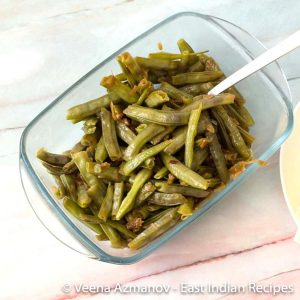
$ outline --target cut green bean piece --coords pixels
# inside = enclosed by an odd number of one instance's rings
[[[121,181],[126,180],[126,177],[119,173],[119,168],[115,167],[104,167],[104,168],[99,164],[92,162],[87,162],[86,167],[88,172],[97,176],[98,178],[105,179],[115,182],[119,182]]]
[[[71,161],[64,165],[63,167],[63,171],[65,174],[69,174],[73,173],[78,170],[76,165],[74,161],[72,159]]]
[[[116,132],[115,121],[113,120],[110,112],[104,108],[102,108],[100,113],[102,126],[103,139],[105,147],[111,160],[115,161],[121,159],[122,155],[118,142]]]
[[[119,182],[127,180],[128,178],[119,173],[119,169],[115,167],[110,167],[110,168],[105,170],[97,175],[98,178],[109,180],[113,182]]]
[[[188,55],[186,56],[195,57],[201,53],[193,53],[185,50],[180,54],[176,53],[172,53],[161,51],[162,52],[149,53],[149,58],[157,59],[170,60],[178,60],[183,58],[184,56],[184,52]]]
[[[226,183],[229,181],[229,173],[226,164],[226,160],[223,153],[222,149],[217,136],[216,133],[212,133],[208,131],[206,132],[206,136],[210,141],[209,146],[210,152],[217,170],[220,177],[223,182]]]
[[[177,213],[181,215],[181,219],[183,220],[187,218],[193,214],[193,209],[194,203],[193,199],[187,199],[187,201],[179,206]]]
[[[144,220],[145,219],[149,216],[150,212],[149,207],[150,205],[148,204],[146,204],[137,208],[134,208],[130,213],[126,215],[126,219],[127,221],[131,221],[135,218],[140,218]]]
[[[62,166],[52,165],[48,163],[42,161],[42,164],[47,170],[50,174],[60,176],[58,175],[67,174],[66,171],[65,173]]]
[[[181,125],[187,124],[188,122],[190,111],[164,111],[152,108],[145,107],[134,105],[130,105],[124,110],[124,114],[133,119],[143,122],[147,123],[148,122],[166,126]]]
[[[190,53],[194,53],[194,51],[190,45],[183,39],[179,39],[177,42],[178,47],[181,53],[187,52]],[[198,57],[196,56],[191,56],[190,59],[190,64],[193,64],[197,62],[198,61]]]
[[[181,194],[188,197],[188,196],[198,198],[204,198],[208,196],[209,192],[202,189],[192,187],[188,186],[185,186],[177,184],[168,184],[167,182],[161,181],[157,181],[159,182],[155,182],[155,186],[159,192],[166,193],[170,194],[175,193]]]
[[[233,152],[234,150],[234,149],[229,136],[227,132],[225,124],[223,120],[218,114],[215,110],[216,109],[212,109],[211,112],[214,119],[218,122],[219,130],[221,138],[223,138],[224,144],[226,145],[227,149]]]
[[[120,97],[121,99],[130,104],[137,102],[138,98],[137,94],[127,85],[119,81],[115,76],[111,75],[110,76],[104,77],[101,81],[101,85],[107,88],[109,91],[114,93]]]
[[[218,178],[209,178],[211,179],[207,179],[207,183],[209,188],[214,188],[220,184],[221,182],[222,181]]]
[[[122,119],[124,115],[123,113],[123,109],[120,105],[116,105],[112,103],[110,104],[110,108],[112,115],[113,120],[118,121],[116,120],[120,120]]]
[[[162,193],[156,192],[149,198],[148,202],[154,204],[164,206],[174,206],[179,205],[186,202],[188,200],[181,194],[177,193],[173,193],[167,194],[169,193]]]
[[[153,169],[155,165],[155,157],[149,157],[151,158],[147,158],[141,165],[141,167],[151,169]]]
[[[112,221],[108,220],[106,223],[110,226],[115,229],[120,233],[127,239],[134,239],[137,235],[126,227],[126,226],[116,221]]]
[[[139,133],[145,129],[148,125],[146,124],[140,124],[134,129],[138,132],[136,133]]]
[[[174,208],[170,207],[172,208],[166,208],[161,211],[160,211],[149,217],[147,217],[143,223],[143,228],[146,228],[153,223],[159,219],[170,211],[174,209]]]
[[[168,173],[168,169],[166,167],[162,167],[162,168],[157,171],[157,172],[154,176],[155,179],[161,179],[165,177]]]
[[[97,163],[89,161],[89,162],[86,163],[86,168],[88,172],[94,174],[94,175],[98,175],[102,173],[106,170],[110,168],[111,168],[110,163],[105,162],[103,163]]]
[[[191,103],[193,99],[193,97],[187,93],[178,89],[174,87],[170,84],[166,82],[162,82],[160,88],[160,89],[166,93],[172,98],[177,99],[182,101],[185,105]]]
[[[146,160],[149,158],[154,156],[165,149],[171,142],[171,140],[167,140],[157,145],[147,149],[143,151],[125,163],[122,168],[122,172],[126,177],[130,174]]]
[[[139,249],[140,248],[154,239],[160,235],[173,226],[177,223],[179,219],[179,215],[177,212],[177,208],[173,208],[166,213],[160,218],[154,222],[152,223],[142,232],[134,239],[128,244],[128,247],[133,250]]]
[[[174,60],[180,59],[182,58],[182,54],[172,53],[165,52],[161,51],[162,52],[149,53],[149,58],[157,59]]]
[[[252,155],[250,150],[245,143],[237,127],[233,121],[222,106],[220,106],[215,108],[220,117],[222,118],[229,133],[232,144],[235,149],[243,158],[247,159],[251,158]]]
[[[95,237],[97,241],[108,241],[109,239],[105,233],[103,231],[103,234],[96,235]]]
[[[144,75],[144,73],[137,62],[131,55],[129,52],[125,52],[120,55],[122,63],[126,66],[132,75],[134,79],[138,82],[139,82],[143,79]]]
[[[134,182],[136,177],[136,174],[131,174],[128,180],[128,181],[130,184],[131,186]]]
[[[185,147],[185,158],[184,156],[185,165],[189,168],[193,167],[192,166],[194,151],[194,140],[197,133],[197,130],[201,112],[202,110],[202,104],[201,102],[198,109],[192,111],[190,115],[187,132],[186,136]]]
[[[94,185],[97,186],[97,191],[100,196],[104,196],[106,191],[106,187],[105,184],[94,175],[86,171],[86,163],[90,161],[87,152],[83,151],[73,154],[72,157],[83,179],[90,187]]]
[[[84,214],[80,214],[79,217],[82,221],[88,222],[94,224],[105,224],[115,229],[123,235],[128,239],[132,239],[136,237],[136,234],[131,231],[127,229],[125,225],[119,223],[119,222],[108,220],[105,222],[96,216]]]
[[[183,127],[178,128],[174,133],[171,144],[164,149],[164,153],[165,152],[169,154],[174,154],[184,146],[186,140],[187,126],[183,126]]]
[[[117,121],[116,124],[116,128],[117,136],[121,139],[126,143],[128,144],[128,145],[132,143],[136,136],[134,132],[127,126],[122,122],[121,121]]]
[[[96,117],[90,117],[86,119],[84,123],[83,128],[82,128],[85,134],[93,134],[96,130],[96,125],[98,121],[98,118]]]
[[[164,127],[156,124],[150,124],[146,129],[139,133],[129,145],[125,151],[124,156],[124,160],[128,160],[138,154],[145,144],[150,141],[153,137],[164,130]]]
[[[171,133],[176,129],[176,126],[170,126],[166,127],[164,131],[156,135],[153,138],[150,142],[154,145],[158,144],[159,143]]]
[[[236,110],[234,106],[230,105],[229,105],[225,107],[227,111],[230,115],[231,116],[237,120],[240,125],[244,128],[247,128],[252,125],[248,123],[247,119],[246,119]]]
[[[245,104],[245,100],[244,98],[237,89],[233,86],[229,88],[228,89],[226,92],[234,94],[236,98],[236,103],[237,103],[242,106]]]
[[[135,79],[131,73],[128,69],[123,62],[121,57],[119,56],[118,55],[116,59],[123,73],[124,74],[125,74],[127,80],[131,87],[132,87],[136,84],[136,80]],[[116,78],[117,80],[117,77]]]
[[[55,195],[57,198],[58,199],[62,199],[64,195],[65,197],[66,191],[64,185],[60,177],[60,176],[53,175],[55,182],[57,186],[56,188],[55,186]]]
[[[87,134],[91,134],[95,133],[96,129],[96,126],[88,126],[90,127],[86,126],[82,126],[84,127],[82,128],[84,133]]]
[[[191,168],[193,171],[197,171],[201,165],[209,155],[209,151],[207,147],[206,147],[202,149],[198,147],[196,147],[194,148],[193,159]]]
[[[140,57],[136,57],[136,60],[141,67],[146,68],[157,70],[174,70],[178,68],[179,67],[179,63],[178,61],[174,61],[163,59],[148,58]]]
[[[150,142],[151,144],[155,145],[159,143],[171,133],[176,129],[176,126],[169,126],[165,127],[165,130],[160,133],[156,135],[155,136]],[[163,105],[162,110],[171,110],[173,109],[165,105]]]
[[[100,206],[102,202],[104,197],[103,192],[100,193],[99,190],[99,186],[96,184],[88,188],[87,193],[90,198],[99,206]]]
[[[223,94],[215,95],[200,95],[193,98],[193,102],[190,104],[181,109],[181,111],[190,112],[195,109],[199,107],[200,101],[202,104],[202,108],[203,110],[221,105],[230,104],[234,103],[235,96],[231,94],[225,93],[221,93]]]
[[[92,200],[89,196],[87,192],[86,187],[85,188],[84,184],[79,184],[77,190],[77,202],[79,206],[83,208],[87,208],[92,201]]]
[[[66,192],[69,197],[75,202],[77,201],[77,188],[76,183],[73,177],[70,175],[68,175],[64,174],[60,176],[60,178],[64,186]]]
[[[73,120],[76,122],[83,120],[88,117],[92,116],[99,112],[100,112],[101,108],[104,107],[108,108],[109,107],[111,102],[116,103],[116,104],[120,102],[120,97],[116,94],[111,92],[107,94],[98,98],[75,106],[69,109],[67,113],[67,117],[65,117],[69,120]]]
[[[126,81],[127,79],[126,75],[123,73],[118,73],[120,74],[116,74],[115,76],[118,80],[122,81]]]
[[[188,51],[183,51],[181,54],[182,57],[180,61],[179,71],[182,72],[186,72],[188,68],[189,64],[192,64],[191,59],[193,59]]]
[[[139,192],[136,198],[135,208],[136,207],[141,206],[155,191],[156,189],[152,182],[147,182],[142,188]]]
[[[215,85],[211,82],[206,82],[208,83],[199,83],[187,85],[180,87],[180,90],[192,96],[197,96],[200,94],[207,94],[214,86]]]
[[[148,90],[149,92],[149,93],[153,91],[153,82],[152,82],[149,80],[145,78],[143,78],[138,84],[138,86],[136,88],[137,93],[140,95],[144,92],[142,91]]]
[[[87,147],[92,146],[96,146],[97,142],[96,135],[94,134],[85,134],[81,139],[81,144]]]
[[[202,60],[200,60],[196,62],[189,67],[188,71],[191,72],[200,72],[204,71],[205,68],[202,62],[200,61]]]
[[[240,104],[238,102],[233,105],[236,110],[247,123],[249,127],[253,126],[255,123],[253,118],[250,113],[244,105]]]
[[[146,98],[145,103],[148,107],[155,107],[159,106],[164,103],[169,101],[169,98],[166,92],[159,90],[155,90],[157,91],[154,91]]]
[[[126,213],[127,213],[134,207],[135,203],[135,199],[138,193],[147,180],[149,180],[152,174],[152,170],[146,169],[142,169],[136,176],[133,184],[130,190],[123,201],[122,202],[118,212],[116,216],[116,220],[119,220],[123,218]]]
[[[201,72],[191,72],[178,74],[174,76],[172,76],[172,84],[175,85],[180,85],[197,83],[201,83],[215,80],[223,76],[223,72],[219,71],[205,71]]]
[[[148,74],[147,72],[148,78],[153,84],[158,84],[163,81],[170,81],[171,79],[169,73],[168,75],[168,71],[159,70],[149,69]],[[180,62],[178,62],[179,64],[180,67]]]
[[[188,51],[190,53],[194,53],[194,51],[192,47],[182,38],[178,40],[177,43],[178,46],[180,51],[182,52],[184,51]]]
[[[193,187],[202,189],[206,190],[208,188],[207,181],[201,176],[183,164],[176,158],[172,156],[165,153],[161,153],[160,155],[162,160],[164,164],[173,175],[179,179],[185,182],[189,185]]]
[[[186,140],[187,128],[187,126],[182,126],[184,127],[179,127],[174,133],[171,144],[165,148],[164,152],[168,153],[169,154],[173,154],[180,150],[184,145]],[[203,134],[207,125],[206,123],[207,123],[205,119],[201,118],[198,124],[197,133],[198,134]]]
[[[97,144],[95,152],[95,160],[100,163],[104,162],[108,156],[108,154],[104,144],[104,140],[102,136]]]
[[[153,83],[150,81],[144,78],[139,83],[137,87],[137,92],[141,95],[136,103],[138,105],[142,105],[145,100],[148,96],[153,90]]]
[[[102,229],[105,233],[109,239],[113,248],[124,248],[125,245],[116,229],[115,229],[109,225],[105,223],[101,223],[100,225]]]
[[[64,155],[51,153],[47,151],[43,148],[40,148],[37,152],[36,156],[37,156],[38,159],[51,165],[63,166],[71,160],[69,157]]]
[[[124,188],[125,186],[123,181],[121,182],[116,182],[114,186],[113,204],[112,209],[112,219],[115,219],[116,216],[122,202],[124,195]]]
[[[64,208],[74,217],[79,220],[80,220],[80,215],[85,213],[85,210],[78,205],[78,204],[73,201],[68,197],[64,197],[63,202]],[[101,227],[97,224],[92,224],[88,222],[82,221],[81,222],[92,230],[99,234],[104,234],[104,233]]]
[[[247,131],[241,127],[239,126],[236,127],[239,129],[240,133],[242,136],[245,142],[250,145],[255,141],[255,137]]]
[[[138,105],[142,105],[145,100],[151,92],[150,89],[151,88],[148,88],[144,90],[141,94],[137,102],[135,103]]]
[[[134,239],[137,235],[126,227],[126,226],[118,222],[114,221],[112,221],[108,220],[107,223],[109,225],[113,228],[115,229],[123,235],[127,239]]]
[[[106,221],[110,214],[112,209],[113,202],[114,188],[112,184],[109,184],[107,190],[106,194],[102,202],[99,212],[98,216],[99,218],[100,219],[106,222]]]
[[[81,142],[79,142],[75,144],[70,151],[70,155],[71,155],[77,152],[84,151],[86,148],[86,146],[82,145]]]

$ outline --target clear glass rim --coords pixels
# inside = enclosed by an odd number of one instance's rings
[[[165,233],[164,235],[143,248],[142,251],[129,257],[119,257],[108,254],[101,249],[80,231],[65,214],[52,196],[40,181],[31,164],[27,156],[25,148],[25,143],[27,135],[33,125],[50,109],[79,84],[83,81],[91,74],[100,68],[105,64],[138,40],[144,37],[166,23],[183,16],[192,16],[208,20],[213,20],[217,26],[222,27],[216,20],[232,25],[246,34],[258,43],[262,48],[267,49],[257,38],[244,29],[230,22],[220,18],[204,14],[193,12],[180,12],[168,17],[140,35],[119,49],[97,65],[59,96],[44,109],[27,125],[22,134],[20,141],[20,159],[24,164],[26,170],[30,176],[34,185],[41,194],[51,208],[56,214],[58,218],[68,231],[89,251],[98,259],[102,261],[117,264],[132,264],[144,258],[185,228],[205,213],[222,199],[230,191],[235,187],[249,175],[253,173],[258,167],[256,164],[250,165],[245,172],[240,175],[236,180],[232,181],[220,192],[212,199],[205,204],[189,218],[179,223]],[[267,160],[276,151],[289,135],[293,127],[293,110],[290,89],[285,75],[277,60],[275,63],[279,69],[286,85],[288,93],[287,97],[283,97],[288,113],[288,124],[285,130],[282,134],[258,159]],[[59,239],[42,221],[35,212],[40,221],[55,238],[72,249],[78,252],[77,250],[71,247]],[[248,55],[249,52],[240,41],[235,39],[245,51]],[[24,188],[24,190],[27,198],[32,208],[32,206]],[[229,35],[231,33],[223,28]]]

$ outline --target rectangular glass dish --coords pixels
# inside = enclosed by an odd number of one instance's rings
[[[189,12],[184,12],[169,17],[144,33],[120,49],[94,68],[49,105],[25,128],[20,143],[20,152],[21,172],[24,188],[31,205],[42,222],[55,236],[74,249],[102,261],[120,264],[129,264],[141,260],[197,219],[220,201],[247,176],[257,168],[256,164],[249,166],[244,173],[230,183],[223,189],[204,201],[200,208],[190,217],[179,223],[146,246],[138,250],[120,249],[111,248],[108,242],[95,240],[95,234],[68,214],[64,209],[61,202],[56,200],[51,194],[52,178],[36,157],[37,150],[42,147],[58,153],[70,148],[81,138],[81,124],[73,124],[65,118],[68,108],[104,94],[105,90],[99,84],[100,79],[108,74],[118,74],[118,65],[115,60],[116,55],[128,50],[133,56],[146,56],[151,52],[157,51],[157,43],[162,42],[164,46],[164,51],[177,52],[176,41],[183,37],[196,51],[209,50],[210,55],[215,58],[227,77],[266,50],[258,40],[242,29],[233,24],[221,19],[210,16]],[[256,138],[252,147],[254,158],[266,160],[276,151],[288,136],[291,131],[293,123],[292,103],[288,85],[284,75],[278,64],[274,62],[262,70],[252,75],[238,84],[237,87],[247,101],[246,105],[255,120],[255,125],[251,128],[251,132]],[[32,188],[29,193],[28,186]],[[49,217],[51,221],[45,221]]]

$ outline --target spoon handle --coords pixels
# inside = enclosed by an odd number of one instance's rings
[[[294,33],[278,44],[266,51],[255,59],[231,75],[221,82],[211,90],[207,93],[211,95],[216,95],[222,92],[245,78],[259,70],[269,64],[275,60],[288,53],[296,48],[300,46],[300,29]]]

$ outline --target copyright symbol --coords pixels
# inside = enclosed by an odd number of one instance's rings
[[[62,286],[61,291],[66,294],[69,294],[71,291],[71,286],[68,284],[66,284]]]

